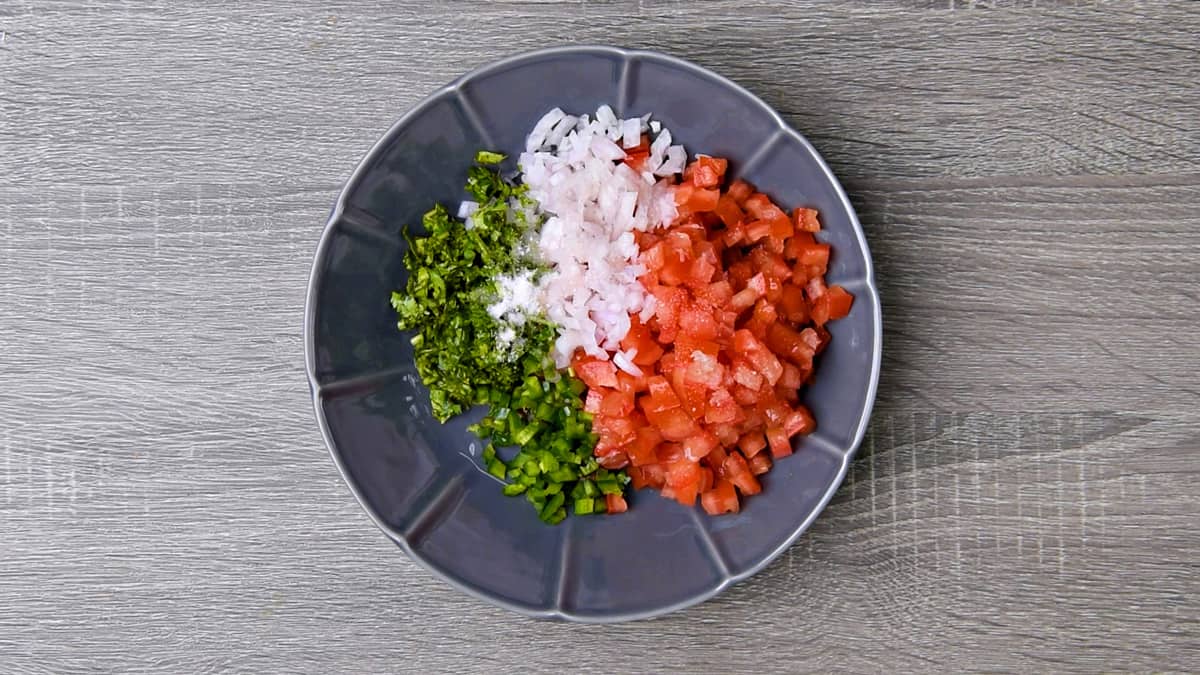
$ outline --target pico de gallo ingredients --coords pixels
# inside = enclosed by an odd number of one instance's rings
[[[470,429],[488,442],[482,453],[484,469],[503,482],[505,495],[524,495],[544,521],[557,524],[568,514],[620,513],[626,510],[625,485],[657,488],[666,496],[715,514],[738,511],[741,498],[759,492],[773,461],[792,453],[791,437],[812,431],[816,422],[799,400],[799,388],[813,377],[813,359],[831,339],[824,323],[848,314],[853,298],[843,289],[823,283],[831,249],[813,236],[820,228],[817,212],[799,207],[789,215],[743,180],[726,184],[727,161],[702,155],[688,165],[686,152],[660,123],[645,117],[620,120],[607,105],[590,115],[571,116],[556,108],[541,118],[528,136],[516,179],[506,179],[497,168],[506,156],[481,150],[468,174],[467,193],[454,218],[439,204],[424,217],[426,235],[409,239],[407,288],[391,295],[401,330],[412,330],[418,372],[430,390],[433,413],[443,421],[477,403],[488,406],[487,415]]]

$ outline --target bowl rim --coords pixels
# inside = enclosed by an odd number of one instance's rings
[[[305,367],[313,408],[324,441],[341,477],[359,504],[377,526],[418,565],[452,586],[475,598],[530,617],[585,623],[614,623],[658,617],[705,602],[731,586],[758,573],[785,552],[815,521],[841,486],[867,430],[876,399],[882,359],[882,311],[870,249],[856,212],[842,185],[813,145],[760,97],[726,77],[684,59],[653,50],[624,48],[604,45],[572,45],[524,51],[480,65],[430,93],[393,123],[362,157],[340,191],[322,232],[313,256],[305,299],[303,333]],[[634,58],[656,61],[709,78],[745,97],[769,116],[779,131],[796,141],[814,158],[845,209],[864,256],[865,276],[860,282],[871,304],[873,325],[871,369],[864,406],[854,436],[841,461],[836,477],[830,482],[815,507],[780,544],[748,568],[736,574],[723,574],[720,582],[702,592],[672,604],[639,611],[593,614],[574,613],[557,606],[546,609],[523,605],[489,593],[451,575],[413,549],[402,534],[388,525],[367,501],[347,470],[322,408],[321,388],[316,375],[315,320],[317,292],[322,280],[333,229],[345,212],[347,199],[395,136],[410,122],[473,79],[548,57],[593,54],[620,58],[626,67]]]

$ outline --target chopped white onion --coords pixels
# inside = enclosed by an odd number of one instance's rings
[[[644,321],[654,314],[654,297],[646,294],[637,277],[646,271],[637,261],[639,252],[633,233],[667,226],[676,216],[673,188],[669,180],[656,180],[682,171],[686,154],[681,146],[672,145],[669,132],[648,116],[620,120],[608,106],[600,106],[593,118],[572,116],[555,107],[538,121],[526,139],[526,150],[518,159],[524,181],[545,219],[536,243],[537,253],[550,268],[537,282],[536,299],[548,318],[561,328],[553,350],[557,366],[566,366],[577,349],[597,358],[610,359],[624,371],[640,376],[641,371],[632,361],[633,355],[620,351],[620,341],[629,332],[632,314]],[[625,149],[637,146],[644,131],[654,132],[650,162],[655,165],[639,173],[623,163]],[[501,284],[502,298],[495,308],[508,317],[510,308],[526,311],[523,279],[510,279]],[[506,301],[504,296],[521,296]]]

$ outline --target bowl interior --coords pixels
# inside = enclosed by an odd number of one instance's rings
[[[348,184],[330,221],[313,268],[306,341],[318,415],[339,468],[370,515],[414,558],[475,594],[526,613],[585,620],[611,620],[653,615],[698,601],[760,568],[799,534],[832,495],[861,436],[873,398],[878,368],[879,312],[864,235],[843,193],[813,149],[752,95],[707,71],[663,55],[599,48],[549,50],[510,59],[470,74],[427,100],[398,123],[370,153]],[[403,226],[419,228],[420,216],[437,201],[456,208],[467,170],[476,149],[489,148],[517,155],[528,129],[548,109],[556,106],[575,114],[592,111],[607,102],[622,116],[652,113],[690,150],[729,157],[732,169],[784,205],[819,208],[826,231],[819,237],[834,246],[828,281],[844,285],[857,296],[850,316],[830,326],[835,340],[821,358],[817,382],[804,395],[820,428],[764,478],[765,489],[737,515],[712,518],[644,491],[632,494],[630,512],[620,517],[571,517],[558,527],[543,526],[524,500],[505,498],[478,458],[482,444],[465,429],[482,411],[439,424],[431,416],[427,393],[415,373],[407,337],[397,332],[388,294],[405,283]]]

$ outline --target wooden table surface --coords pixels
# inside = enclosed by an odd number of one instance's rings
[[[1200,3],[898,1],[894,2],[430,2],[6,0],[0,12],[0,672],[660,672],[1200,670],[1200,79]],[[461,594],[405,559],[357,506],[330,461],[313,419],[302,363],[302,309],[311,256],[334,196],[361,155],[396,118],[436,87],[472,67],[517,51],[572,42],[659,48],[717,70],[764,97],[823,152],[859,210],[877,265],[885,313],[884,371],[871,431],[843,488],[813,528],[773,566],[708,603],[657,620],[614,626],[553,624],[525,619]]]

